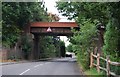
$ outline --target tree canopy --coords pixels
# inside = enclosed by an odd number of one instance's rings
[[[80,31],[72,30],[74,33],[74,34],[70,41],[72,44],[73,51],[75,51],[79,53],[78,58],[79,56],[79,59],[85,68],[87,68],[88,64],[89,64],[88,57],[89,56],[88,52],[95,50],[94,49],[97,45],[99,40],[98,36],[100,35],[100,30],[98,28],[102,26],[103,27],[105,28],[105,32],[103,42],[104,43],[102,47],[103,56],[110,55],[111,60],[118,61],[119,61],[120,55],[119,56],[120,50],[120,22],[119,24],[120,18],[120,2],[102,2],[74,2],[68,1],[70,2],[57,2],[57,4],[56,6],[60,13],[62,13],[62,15],[68,17],[69,20],[73,19],[77,22],[80,27]],[[101,43],[100,41],[99,43]]]
[[[30,23],[28,22],[41,21],[47,21],[47,17],[48,19],[46,11],[44,9],[46,8],[41,5],[44,5],[40,2],[3,2],[2,5],[2,29],[3,27],[2,32],[2,38],[3,44],[4,46],[8,45],[9,46],[15,43],[17,40],[21,32],[22,32],[24,27],[28,24]]]

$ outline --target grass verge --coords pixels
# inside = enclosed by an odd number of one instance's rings
[[[93,68],[89,69],[84,72],[85,74],[86,75],[88,76],[86,77],[106,77],[102,71],[98,73],[96,69],[97,68]]]

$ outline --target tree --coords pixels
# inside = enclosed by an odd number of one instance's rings
[[[111,55],[111,59],[112,57],[114,60],[119,58],[119,56],[114,57],[115,54],[119,55],[120,47],[120,42],[119,38],[120,34],[120,22],[119,24],[120,18],[120,2],[110,3],[103,3],[83,2],[57,2],[57,6],[56,7],[58,8],[59,12],[63,14],[63,16],[69,17],[67,18],[69,19],[73,19],[77,22],[80,27],[80,31],[77,31],[73,30],[74,34],[74,35],[70,40],[73,45],[73,51],[77,51],[79,54],[79,59],[81,59],[81,63],[83,63],[84,67],[85,67],[89,66],[86,64],[89,64],[87,59],[89,54],[88,53],[89,51],[93,51],[94,47],[98,45],[97,44],[99,32],[100,31],[96,28],[99,28],[101,25],[107,28],[106,29],[104,44],[105,42],[103,49],[103,53],[107,55]],[[113,40],[115,41],[110,41]],[[116,61],[118,61],[117,59]]]
[[[44,7],[40,6],[42,5],[42,3],[36,2],[3,2],[2,5],[2,24],[3,28],[2,33],[3,33],[2,37],[3,45],[5,46],[9,46],[7,47],[14,45],[15,42],[17,42],[17,38],[18,40],[20,34],[23,30],[23,29],[29,22],[40,21],[47,21],[47,14],[45,10],[44,11]]]
[[[59,45],[60,43],[60,55],[61,57],[65,57],[66,50],[64,41],[60,41]]]
[[[60,19],[58,15],[50,13],[48,13],[48,15],[50,22],[57,21],[61,20]]]
[[[106,32],[104,37],[105,39],[105,45],[103,47],[104,52],[105,50],[105,55],[110,55],[110,58],[115,61],[120,61],[118,59],[120,56],[120,46],[119,48],[120,44],[120,38],[119,40],[120,36],[120,21],[119,23],[120,19],[120,15],[119,17],[120,11],[120,2],[116,3],[109,3],[108,7],[109,5],[109,14],[108,12],[109,16],[109,21],[106,28]]]
[[[88,2],[90,3],[86,2],[57,2],[57,6],[56,6],[58,9],[61,14],[62,12],[62,15],[68,17],[68,19],[75,19],[79,24],[83,24],[86,19],[91,19],[91,21],[97,20],[104,24],[108,22],[108,19],[107,21],[108,17],[107,12],[104,10],[107,10],[107,7],[105,3],[100,3]]]
[[[72,45],[73,44],[69,44],[66,49],[67,49],[68,52],[73,52]]]
[[[56,52],[55,54],[56,50],[56,47],[54,45],[54,41],[52,36],[40,36],[40,40],[39,38],[40,41],[39,46],[40,52],[39,50],[40,56],[39,58],[51,58],[56,57]]]
[[[2,32],[2,37],[3,47],[10,48],[14,48],[16,44],[16,43],[21,42],[20,44],[22,44],[19,46],[23,48],[20,48],[24,50],[22,50],[24,55],[25,55],[26,59],[28,58],[29,54],[32,50],[31,48],[32,48],[31,42],[28,40],[32,40],[32,38],[26,38],[29,37],[27,33],[25,32],[25,28],[27,27],[30,22],[35,22],[40,21],[38,22],[44,21],[48,21],[48,18],[47,13],[45,9],[45,7],[44,7],[42,2],[3,2],[2,5],[2,29],[3,27]]]

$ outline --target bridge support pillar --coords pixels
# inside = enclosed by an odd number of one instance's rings
[[[35,60],[39,59],[39,53],[38,55],[39,51],[39,36],[38,35],[34,35],[34,42],[33,55],[33,59]]]

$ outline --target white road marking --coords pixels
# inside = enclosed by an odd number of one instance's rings
[[[37,65],[33,67],[38,67],[40,65]]]
[[[40,64],[33,67],[37,67],[44,64]]]
[[[42,65],[44,64],[40,64],[38,65]]]
[[[48,64],[52,62],[47,62],[44,64]]]
[[[28,69],[26,70],[20,74],[18,75],[22,75],[31,69]]]

